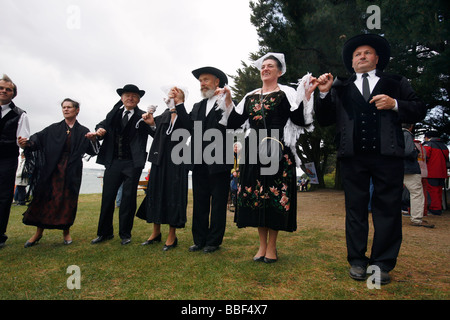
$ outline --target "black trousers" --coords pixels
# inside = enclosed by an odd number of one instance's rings
[[[14,158],[0,159],[0,237],[2,237],[6,232],[10,214],[11,205],[13,200],[14,192],[15,179],[18,162],[18,157],[12,157]]]
[[[227,206],[230,181],[230,172],[225,172],[210,174],[206,165],[195,165],[192,176],[193,182],[193,214],[192,231],[194,243],[200,246],[217,246],[221,245],[225,231],[226,223]]]
[[[404,169],[403,158],[375,155],[355,155],[357,156],[340,159],[342,177],[345,194],[346,216],[346,224],[347,258],[350,265],[358,265],[362,266],[377,265],[383,270],[389,272],[395,267],[402,240],[402,232],[401,209]],[[372,178],[374,190],[372,197],[372,215],[374,230],[374,235],[370,258],[366,257],[369,230],[368,217],[368,204],[370,197],[369,189],[370,185],[370,178]]]
[[[119,211],[119,235],[121,239],[131,238],[131,232],[133,225],[137,204],[137,187],[143,168],[133,168],[133,160],[113,160],[112,165],[106,169],[104,173],[101,209],[97,234],[99,236],[106,236],[113,235],[113,217],[115,206],[115,201],[119,187],[123,183],[122,199]]]

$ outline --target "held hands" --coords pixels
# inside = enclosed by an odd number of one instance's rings
[[[223,88],[217,88],[214,95],[225,95],[225,103],[227,108],[233,107],[232,106],[233,104],[231,96],[231,91],[230,89],[227,85]]]
[[[169,100],[170,99],[174,99],[175,105],[177,105],[183,103],[184,103],[185,97],[184,92],[180,89],[176,87],[173,87],[170,91],[168,95]]]
[[[319,83],[318,79],[312,76],[311,75],[309,82],[304,84],[305,88],[305,95],[308,101],[310,100],[312,94],[317,87],[318,87]]]
[[[18,142],[19,146],[23,149],[29,145],[28,143],[28,139],[26,138],[20,137],[19,135],[18,140]]]
[[[332,74],[330,73],[326,73],[324,74],[323,74],[316,79],[317,83],[317,87],[318,87],[320,92],[324,93],[328,92],[331,88],[334,79]]]
[[[151,126],[155,126],[155,122],[154,120],[153,113],[151,112],[147,112],[142,115],[142,118],[144,122]]]
[[[95,139],[100,138],[101,138],[106,134],[106,130],[102,128],[99,128],[98,130],[94,132],[90,132],[85,135],[86,138],[92,141],[95,141]]]

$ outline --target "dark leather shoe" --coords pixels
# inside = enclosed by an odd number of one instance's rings
[[[152,244],[156,242],[161,242],[161,233],[156,237],[152,239],[148,240],[147,240],[140,245],[146,246],[144,245],[147,245]]]
[[[391,282],[391,278],[388,272],[382,271],[380,273],[380,284],[383,285],[389,284]]]
[[[375,283],[380,283],[378,284],[384,285],[388,284],[392,281],[388,272],[384,271],[380,268],[378,273],[374,273],[374,277]],[[379,275],[379,279],[378,277]]]
[[[190,246],[189,249],[190,252],[201,251],[199,250],[203,249],[204,246],[202,246],[194,244],[195,245]]]
[[[436,226],[433,224],[429,224],[427,221],[423,220],[420,222],[411,222],[411,226],[415,226],[429,228],[433,228]]]
[[[9,238],[4,234],[3,234],[1,235],[0,236],[0,249],[4,247],[5,247],[6,240]]]
[[[167,245],[165,244],[163,248],[163,251],[167,251],[176,247],[177,245],[177,239],[176,237],[174,241],[171,245]]]
[[[131,243],[131,238],[125,238],[121,240],[121,245],[126,245],[130,243]]]
[[[39,236],[36,240],[32,242],[30,241],[26,241],[25,246],[24,244],[24,248],[32,247],[33,246],[37,244],[42,237],[43,236]]]
[[[264,262],[265,257],[263,256],[259,256],[261,257],[255,257],[254,256],[253,261],[258,262]]]
[[[107,236],[99,236],[91,241],[91,244],[95,244],[100,243],[104,241],[109,240],[114,238],[114,235],[111,235]]]
[[[264,256],[264,260],[262,260],[266,263],[274,263],[278,261],[277,251],[276,254],[276,258],[274,259],[269,258],[265,257]]]
[[[206,246],[203,250],[204,253],[211,253],[218,250],[221,247],[217,246]]]
[[[366,270],[366,268],[361,266],[355,265],[353,266],[351,266],[349,273],[351,278],[358,281],[362,281],[366,279],[367,275]]]

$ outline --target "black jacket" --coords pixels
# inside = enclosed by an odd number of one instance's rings
[[[210,111],[206,117],[205,115],[206,111],[207,99],[202,100],[194,105],[192,110],[189,115],[191,122],[191,150],[193,167],[195,170],[195,165],[200,165],[198,162],[200,154],[196,153],[196,149],[201,150],[195,146],[202,140],[202,148],[201,146],[202,154],[202,161],[201,165],[206,165],[210,174],[225,172],[230,172],[230,171],[234,163],[228,164],[226,162],[227,149],[226,136],[226,127],[218,122],[222,119],[223,111],[217,108]],[[220,132],[223,141],[204,141],[204,133],[211,129],[215,129],[218,134]],[[218,160],[211,164],[206,164],[204,161],[203,153],[207,147],[208,149],[208,155],[213,149],[212,156]],[[215,151],[219,151],[221,148],[222,157],[215,153]],[[233,153],[232,145],[229,151],[232,155]],[[198,130],[194,130],[201,127],[201,132]],[[198,158],[195,159],[196,154]]]
[[[336,143],[338,151],[338,157],[345,157],[352,156],[365,146],[361,133],[365,131],[364,123],[361,119],[361,110],[370,110],[370,115],[375,124],[373,138],[377,140],[374,146],[379,154],[400,157],[404,157],[404,139],[400,123],[415,123],[424,119],[427,109],[424,103],[417,97],[407,79],[401,76],[386,74],[377,70],[376,75],[380,78],[371,95],[371,99],[374,95],[385,94],[398,101],[398,111],[388,110],[377,110],[373,104],[369,105],[363,98],[361,94],[353,82],[357,78],[355,73],[348,79],[337,78],[330,91],[324,99],[318,98],[315,107],[315,112],[318,123],[323,126],[336,124]]]
[[[136,125],[145,112],[141,110],[136,106],[133,115],[128,122],[127,126],[127,130],[129,130],[129,136],[131,153],[134,167],[137,168],[144,167],[147,159],[147,153],[146,151],[148,136],[151,130],[149,125],[142,121],[141,121],[136,129]],[[114,120],[119,112],[121,112],[122,101],[119,101],[107,115],[105,120],[101,121],[95,128],[97,131],[100,127],[106,130],[106,131],[97,159],[97,163],[105,165],[105,167],[109,167],[112,163],[114,156],[114,146],[116,130],[116,124]]]

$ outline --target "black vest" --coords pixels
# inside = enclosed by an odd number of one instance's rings
[[[19,148],[17,144],[17,131],[18,125],[20,118],[24,111],[17,107],[11,102],[10,106],[12,110],[0,119],[0,158],[4,159],[8,158],[19,157]]]
[[[353,98],[351,102],[355,118],[354,143],[354,150],[356,154],[378,154],[380,151],[380,131],[379,121],[380,114],[377,110],[374,104],[367,103],[356,86],[352,85],[351,88]],[[348,101],[343,103],[349,103]],[[358,94],[360,96],[359,100]]]
[[[132,160],[132,157],[130,143],[130,137],[131,121],[128,122],[125,128],[122,127],[122,112],[117,112],[114,122],[115,133],[114,136],[115,140],[114,141],[114,153],[113,158],[123,160]]]

